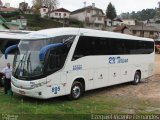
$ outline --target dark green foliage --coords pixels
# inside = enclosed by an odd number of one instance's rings
[[[128,13],[123,13],[119,16],[122,18],[125,19],[133,19],[142,20],[146,20],[155,18],[158,14],[157,15],[158,11],[154,9],[144,9],[141,11],[136,12],[134,11],[130,13],[126,12]]]
[[[153,9],[143,9],[142,11],[138,11],[138,12],[133,14],[132,12],[131,17],[131,18],[135,18],[139,20],[146,20],[154,18],[155,14],[156,16],[156,11]]]
[[[46,18],[41,18],[39,14],[29,15],[30,14],[26,15],[25,14],[25,18],[26,18],[28,23],[27,24],[27,28],[28,26],[29,30],[37,30],[50,28],[61,27],[63,26],[61,23],[53,21],[53,20]]]
[[[19,16],[20,13],[17,11],[8,13],[1,12],[0,14],[5,18],[9,18],[14,16],[15,17]]]
[[[84,27],[84,26],[83,22],[79,21],[75,19],[69,19],[69,23],[71,27]]]

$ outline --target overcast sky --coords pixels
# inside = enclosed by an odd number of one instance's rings
[[[86,1],[87,5],[86,3],[87,6],[93,4],[91,3],[95,3],[96,7],[100,8],[105,11],[109,2],[111,2],[115,7],[118,15],[119,14],[123,12],[126,12],[139,11],[143,9],[149,8],[153,8],[158,7],[158,3],[160,0],[60,0],[59,1],[60,4],[59,7],[63,7],[71,11],[76,10],[76,9],[84,7],[84,1]],[[11,3],[11,6],[14,7],[18,7],[18,5],[19,3],[24,1],[30,4],[29,5],[33,4],[32,3],[32,0],[0,0],[4,3],[7,2]]]

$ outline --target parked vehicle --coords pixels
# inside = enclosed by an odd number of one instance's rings
[[[70,99],[78,99],[82,96],[85,91],[128,82],[132,82],[132,84],[137,85],[141,79],[146,78],[153,75],[154,67],[154,39],[144,38],[128,35],[104,31],[95,30],[79,28],[56,28],[54,29],[49,29],[43,30],[28,34],[26,38],[22,39],[17,47],[12,49],[19,49],[15,54],[13,66],[13,73],[12,80],[11,84],[13,92],[26,96],[44,99],[65,95],[68,95]]]
[[[10,52],[9,56],[8,54],[8,58],[6,61],[4,54],[6,48],[12,45],[20,44],[19,43],[21,38],[22,40],[23,38],[23,36],[33,31],[16,31],[6,30],[4,31],[0,31],[0,84],[3,85],[3,82],[1,81],[2,79],[2,75],[1,71],[5,66],[6,68],[6,65],[8,62],[11,63],[13,62],[14,54],[13,55],[14,51]]]
[[[155,40],[155,52],[158,54],[160,54],[160,41],[159,40]]]

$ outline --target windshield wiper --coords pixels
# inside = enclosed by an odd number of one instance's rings
[[[26,56],[25,52],[24,54],[18,65],[16,69],[15,74],[17,74],[17,76],[19,76],[17,72],[18,69],[19,71],[22,66],[22,62],[25,62],[23,61],[25,56]],[[21,71],[20,70],[20,72],[21,72]]]
[[[28,75],[29,77],[31,72],[32,72],[31,59],[30,61],[31,51],[28,56],[27,63],[27,67]],[[29,71],[29,67],[30,65],[30,69]]]

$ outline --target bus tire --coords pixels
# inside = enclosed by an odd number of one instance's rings
[[[77,81],[73,82],[71,89],[71,91],[69,97],[70,100],[76,100],[80,98],[83,94],[83,86],[81,82]]]
[[[138,71],[136,71],[134,76],[134,80],[132,82],[133,85],[136,85],[140,82],[141,78],[141,73]]]

